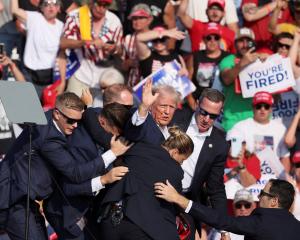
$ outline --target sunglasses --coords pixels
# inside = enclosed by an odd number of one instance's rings
[[[213,114],[208,112],[202,108],[199,107],[197,111],[199,114],[206,117],[207,116],[209,116],[210,119],[213,120],[217,119],[219,116],[219,114]]]
[[[51,5],[55,6],[59,5],[58,1],[54,0],[47,0],[49,1],[45,1],[42,3],[42,7],[46,7]]]
[[[205,37],[206,42],[207,41],[211,41],[214,40],[215,41],[219,41],[221,37],[218,35],[209,35]]]
[[[251,203],[236,203],[235,206],[236,209],[241,209],[242,207],[243,205],[245,209],[250,209],[251,207]]]
[[[165,43],[166,42],[168,38],[166,37],[162,37],[164,38],[158,38],[151,41],[155,44],[158,43]]]
[[[266,110],[268,110],[272,107],[268,104],[264,103],[260,103],[256,105],[255,104],[255,109],[257,110],[261,110],[259,109],[263,108]]]
[[[66,119],[66,123],[72,125],[76,123],[80,122],[81,119],[74,119],[67,116],[61,111],[57,108],[55,109]]]
[[[278,48],[284,48],[288,50],[289,50],[291,46],[289,45],[278,42],[277,44]]]
[[[269,193],[264,191],[265,190],[261,190],[259,194],[258,193],[258,198],[263,198],[261,197],[266,196],[272,198],[277,197],[274,195]]]

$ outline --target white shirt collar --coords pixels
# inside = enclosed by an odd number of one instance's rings
[[[54,125],[58,131],[64,135],[65,137],[65,135],[61,130],[57,124],[55,120],[52,120],[54,124]]]
[[[199,131],[196,121],[196,114],[194,113],[192,117],[192,119],[190,123],[190,127],[192,127],[194,131],[195,135],[195,136],[204,137],[210,136],[213,128],[213,126],[209,128],[206,132],[199,132]]]

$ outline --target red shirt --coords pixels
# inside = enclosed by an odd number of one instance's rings
[[[259,180],[261,176],[260,161],[257,157],[256,155],[252,154],[248,159],[244,158],[243,161],[244,164],[249,173],[257,180]],[[238,166],[238,162],[234,160],[228,156],[228,157],[225,164],[225,168],[234,168]]]
[[[272,35],[268,30],[268,26],[270,19],[270,17],[272,13],[270,13],[270,14],[258,20],[250,22],[247,22],[245,19],[244,26],[250,28],[254,32],[255,36],[255,40],[259,48],[262,47],[268,47],[271,45],[272,39]],[[279,24],[285,22],[292,23],[293,21],[289,8],[284,9],[286,10],[281,11],[281,12],[278,17],[277,23]],[[258,0],[243,0],[241,7],[246,4],[252,3],[256,4],[257,7],[258,5]],[[261,7],[263,6],[258,6]]]
[[[192,48],[192,52],[205,49],[205,45],[203,40],[203,36],[206,29],[206,25],[209,23],[204,23],[200,21],[193,19],[193,24],[191,29],[189,29],[189,33],[191,40]],[[230,29],[224,26],[220,26],[221,30],[221,34],[220,47],[222,49],[229,52],[234,53],[234,44],[235,32]]]

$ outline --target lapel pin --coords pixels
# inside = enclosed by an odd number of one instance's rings
[[[209,144],[208,147],[211,148],[214,146],[211,144]]]

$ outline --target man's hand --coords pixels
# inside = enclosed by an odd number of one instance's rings
[[[81,100],[84,102],[86,106],[91,106],[93,103],[93,97],[91,93],[90,92],[89,88],[85,89],[82,90]]]
[[[252,48],[248,50],[241,59],[240,63],[239,63],[241,67],[244,67],[256,61],[258,57],[258,54],[255,52],[253,52],[254,48]]]
[[[152,80],[150,79],[148,79],[144,85],[143,87],[142,96],[142,101],[141,105],[143,105],[143,107],[149,109],[154,102],[155,102],[159,95],[159,93],[155,93],[153,96],[152,89]]]
[[[95,46],[95,47],[99,49],[103,47],[104,46],[104,42],[99,38],[97,38],[93,40],[90,42],[90,44]]]
[[[186,37],[184,32],[180,31],[176,28],[171,28],[173,29],[168,29],[164,31],[163,32],[163,36],[169,37],[177,40],[182,40]]]
[[[64,92],[65,88],[65,81],[61,81],[59,85],[55,88],[56,94],[59,95]]]
[[[110,170],[109,172],[104,175],[100,177],[101,184],[104,185],[112,183],[121,179],[127,174],[129,170],[128,168],[123,166],[118,166],[120,167],[115,167]]]
[[[111,143],[111,151],[116,155],[114,156],[119,156],[123,154],[132,146],[133,146],[133,143],[129,145],[127,144],[130,143],[126,141],[122,141],[119,139],[116,140],[116,136],[114,135],[111,140],[110,145]]]
[[[12,61],[8,56],[4,55],[0,55],[0,64],[4,66],[8,66],[14,63]]]

